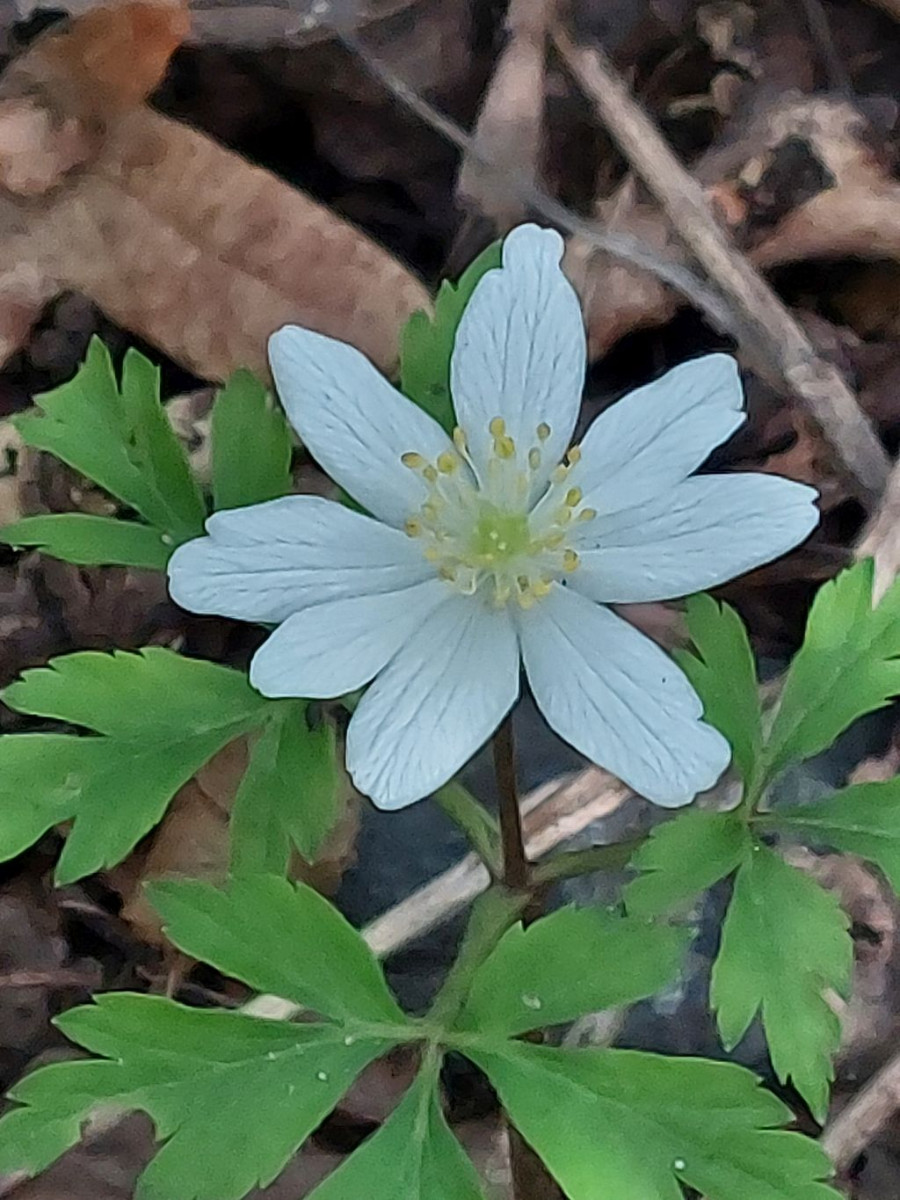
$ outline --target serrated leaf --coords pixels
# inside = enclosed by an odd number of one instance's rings
[[[88,737],[57,734],[10,734],[0,739],[0,858],[10,858],[46,829],[63,820],[74,819],[55,873],[59,882],[69,882],[119,862],[162,817],[174,793],[223,746],[265,719],[272,705],[251,688],[244,674],[215,664],[185,658],[159,647],[136,653],[81,652],[52,660],[47,667],[28,671],[1,693],[6,705],[20,712],[83,725],[101,736]]]
[[[860,716],[880,708],[900,693],[900,579],[890,588],[876,608],[872,609],[873,562],[866,559],[845,571],[819,589],[809,615],[804,643],[792,661],[770,735],[766,756],[770,779],[791,762],[801,761],[829,747],[841,732]]]
[[[879,867],[884,872],[895,892],[900,893],[900,776],[887,781],[864,783],[849,786],[824,799],[809,804],[785,806],[760,815],[759,821],[763,827],[789,831],[816,845],[824,845],[858,855]]]
[[[761,1015],[773,1066],[781,1082],[791,1080],[819,1120],[827,1112],[829,1085],[833,1077],[832,1058],[840,1039],[840,1022],[824,996],[829,988],[843,997],[849,994],[853,954],[848,919],[834,898],[809,876],[792,867],[765,846],[755,846],[739,870],[723,928],[719,953],[713,968],[710,993],[723,1042],[729,1050],[741,1040],[758,1011]]]
[[[400,375],[402,392],[428,413],[450,433],[456,423],[450,390],[450,363],[457,329],[464,310],[478,282],[488,270],[501,266],[501,242],[494,242],[481,252],[464,271],[457,283],[443,281],[435,300],[433,320],[425,311],[413,312],[400,334]]]
[[[663,913],[693,898],[735,870],[745,857],[751,845],[751,838],[745,824],[736,814],[690,810],[654,828],[648,841],[641,846],[632,858],[630,865],[642,873],[625,888],[624,897],[627,910],[636,915],[649,916]]]
[[[777,1129],[793,1116],[786,1106],[765,1090],[751,1073],[735,1065],[621,1050],[564,1050],[511,1042],[494,1050],[477,1048],[465,1051],[488,1074],[506,1112],[558,1181],[569,1200],[592,1200],[608,1196],[627,1200],[683,1200],[682,1182],[710,1200],[838,1200],[838,1193],[824,1183],[832,1169],[822,1149],[813,1140]]]
[[[198,881],[157,882],[148,886],[149,899],[162,917],[166,934],[180,949],[260,991],[277,994],[330,1018],[405,1023],[406,1019],[390,992],[378,962],[363,939],[335,907],[308,886],[270,875],[235,879],[223,890]]]
[[[164,569],[174,546],[160,530],[141,523],[79,513],[60,513],[27,517],[0,528],[0,541],[16,548],[35,548],[52,557],[75,564],[110,566],[117,565],[160,570]]]
[[[685,947],[687,935],[670,927],[654,927],[643,921],[616,916],[602,909],[566,907],[524,928],[521,923],[512,926],[476,973],[457,1023],[457,1028],[514,1036],[535,1028],[560,1024],[591,1012],[639,1000],[657,992],[676,976]]]
[[[39,1172],[80,1138],[83,1121],[98,1109],[111,1113],[138,1110],[149,1113],[164,1144],[141,1176],[134,1195],[139,1200],[237,1200],[253,1188],[271,1183],[300,1145],[326,1117],[362,1069],[393,1043],[361,1031],[349,1037],[345,1027],[266,1021],[233,1013],[189,1009],[158,997],[112,994],[67,1013],[56,1022],[71,1039],[106,1060],[65,1062],[38,1069],[17,1084],[10,1095],[22,1106],[0,1120],[0,1169]]]
[[[213,502],[216,510],[246,506],[281,497],[291,491],[291,437],[284,415],[262,383],[246,370],[237,370],[219,393],[213,407],[211,425]]]
[[[334,728],[325,722],[312,729],[307,721],[306,702],[285,701],[269,721],[252,750],[249,764],[236,796],[229,827],[232,871],[237,874],[264,873],[285,874],[292,843],[308,861],[314,861],[339,814],[338,777]]]
[[[36,409],[16,417],[15,424],[27,444],[55,455],[135,510],[150,524],[171,536],[175,545],[202,532],[206,508],[183,451],[160,403],[158,370],[137,352],[131,351],[125,357],[121,387],[117,383],[109,352],[99,339],[93,338],[84,363],[72,380],[36,398]]]
[[[755,660],[745,626],[735,609],[702,593],[688,599],[686,611],[688,630],[697,653],[684,651],[675,655],[703,702],[705,720],[721,732],[731,745],[735,767],[745,782],[751,779],[760,756],[762,744],[762,713],[757,684]]]
[[[483,1193],[474,1167],[448,1126],[441,1110],[434,1072],[423,1070],[385,1123],[311,1193],[309,1200],[483,1200]]]

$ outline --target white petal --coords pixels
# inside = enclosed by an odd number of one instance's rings
[[[593,422],[582,442],[582,459],[571,481],[581,487],[585,504],[604,513],[638,505],[664,492],[699,468],[714,448],[724,441],[744,422],[743,397],[740,378],[735,360],[723,354],[713,354],[678,365],[655,382],[635,390],[612,405]]]
[[[290,496],[245,508],[219,512],[206,521],[207,536],[195,539],[178,548],[169,562],[169,589],[174,600],[187,610],[248,620],[278,623],[308,604],[354,595],[375,594],[411,586],[433,575],[418,546],[404,534],[332,501],[310,496]]]
[[[269,357],[279,396],[290,420],[304,444],[326,472],[370,513],[398,528],[421,505],[426,491],[421,477],[401,463],[402,454],[415,451],[432,461],[444,451],[453,451],[452,442],[436,422],[394,388],[358,350],[342,342],[308,330],[287,325],[269,339]]]
[[[382,809],[399,809],[427,796],[452,777],[490,736],[517,699],[519,688],[519,653],[514,627],[505,611],[493,612],[476,598],[453,594],[432,613],[367,691],[351,719],[347,739],[347,766],[356,787]]]
[[[703,706],[681,670],[659,647],[610,611],[557,584],[551,594],[520,618],[520,634],[525,667],[537,704],[550,725],[587,758],[615,774],[646,798],[666,807],[684,806],[699,792],[713,786],[731,758],[728,744],[718,732],[700,720]]]
[[[578,415],[585,374],[586,353],[583,321],[578,297],[559,266],[565,244],[557,233],[527,224],[512,231],[503,242],[503,267],[489,272],[479,282],[459,324],[451,364],[451,389],[458,423],[465,429],[475,465],[480,469],[487,460],[492,442],[487,428],[493,417],[502,416],[521,456],[537,443],[537,425],[547,423],[552,431],[541,451],[548,475],[568,447]]]
[[[570,584],[594,600],[604,602],[640,602],[673,598],[710,588],[777,558],[803,541],[818,523],[815,489],[772,475],[750,473],[691,477],[643,506],[605,516],[601,514],[583,527],[578,549],[582,560]]]
[[[410,588],[373,595],[354,596],[313,605],[288,617],[255,654],[250,667],[250,683],[264,695],[272,698],[303,697],[314,699],[330,698],[354,691],[371,681],[447,595],[447,584],[435,577]]]

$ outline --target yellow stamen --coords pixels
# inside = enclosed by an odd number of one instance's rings
[[[569,468],[564,464],[559,464],[553,471],[551,475],[552,482],[556,484],[561,484],[567,477]]]
[[[537,435],[540,441],[545,441],[550,437],[551,431],[551,427],[546,422],[542,422],[537,427]]]
[[[581,510],[577,516],[577,520],[584,522],[592,520],[597,516],[597,510],[593,508],[588,507]]]
[[[401,455],[401,461],[404,466],[414,470],[420,470],[426,466],[426,461],[422,455],[416,452],[407,452]]]
[[[448,475],[452,474],[457,468],[459,460],[455,455],[448,451],[444,451],[437,457],[437,468],[440,473]]]
[[[565,570],[570,572],[575,570],[579,564],[579,556],[573,549],[567,549],[563,555],[563,566]]]
[[[415,518],[408,518],[405,523],[405,530],[408,536],[415,538],[420,536],[423,531],[423,527],[420,521]]]
[[[506,427],[504,419],[498,415],[490,421],[488,426],[490,434],[496,439],[504,436],[506,432]]]
[[[539,468],[541,460],[540,450],[534,447],[529,450],[528,457],[529,466],[534,472]]]
[[[582,454],[580,446],[575,445],[570,448],[567,455],[567,460],[569,465],[573,465],[580,461]]]
[[[494,439],[494,449],[499,458],[507,460],[514,457],[516,452],[514,440],[508,436],[504,435]]]
[[[438,471],[433,465],[429,464],[423,468],[422,474],[428,483],[436,483],[438,476]]]
[[[565,504],[572,508],[576,507],[580,502],[583,496],[582,489],[574,487],[568,490],[565,499]]]
[[[466,453],[467,445],[466,435],[460,426],[454,427],[452,435],[454,443],[461,453]]]

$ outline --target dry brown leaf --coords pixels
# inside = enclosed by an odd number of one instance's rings
[[[62,32],[50,32],[10,66],[0,80],[0,230],[7,267],[0,274],[0,362],[18,348],[43,306],[62,290],[74,290],[89,296],[109,317],[203,377],[219,380],[241,365],[266,375],[265,343],[270,332],[290,321],[353,343],[385,370],[396,364],[398,330],[411,312],[429,305],[426,291],[407,269],[365,235],[301,193],[186,126],[158,115],[141,102],[154,86],[185,29],[183,12],[171,6],[136,3],[84,13]]]

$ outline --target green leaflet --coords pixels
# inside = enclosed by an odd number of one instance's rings
[[[139,653],[82,652],[54,659],[47,667],[28,671],[1,693],[5,704],[20,712],[83,726],[100,736],[89,737],[55,733],[9,734],[0,739],[0,859],[12,858],[58,822],[74,820],[55,873],[59,882],[69,882],[120,861],[163,816],[174,793],[226,744],[256,728],[263,728],[263,744],[271,721],[293,749],[287,763],[303,773],[288,781],[279,758],[270,764],[265,753],[256,762],[257,746],[247,769],[257,793],[264,792],[275,813],[253,844],[259,859],[276,858],[265,839],[281,847],[291,838],[308,854],[319,847],[329,821],[335,817],[333,743],[329,732],[309,730],[302,702],[267,700],[251,688],[244,673],[152,646]]]
[[[696,653],[684,651],[675,656],[703,700],[705,719],[723,734],[732,746],[735,766],[746,785],[752,778],[762,747],[762,716],[756,677],[756,664],[745,626],[735,610],[705,594],[692,596],[687,603],[687,625]]]
[[[467,1053],[487,1073],[512,1121],[541,1157],[570,1200],[592,1200],[608,1196],[623,1200],[683,1200],[682,1182],[712,1200],[838,1200],[838,1194],[823,1181],[832,1173],[824,1152],[810,1139],[776,1129],[792,1116],[786,1106],[760,1087],[752,1073],[730,1064],[615,1050],[566,1050],[511,1042]]]
[[[183,451],[159,401],[159,371],[135,350],[125,355],[121,384],[117,384],[109,352],[98,338],[93,338],[84,363],[72,380],[37,398],[36,409],[19,416],[14,422],[27,444],[54,454],[137,512],[176,545],[202,532],[206,508]]]
[[[840,1023],[824,995],[828,988],[846,997],[849,993],[853,953],[848,919],[833,896],[807,875],[789,865],[765,846],[755,845],[738,871],[732,899],[723,927],[721,947],[712,972],[711,998],[724,1044],[730,1050],[741,1040],[758,1011],[761,1015],[773,1065],[782,1082],[791,1079],[818,1119],[824,1119],[833,1072],[831,1061],[840,1039]]]
[[[79,513],[64,513],[25,517],[0,529],[0,541],[18,548],[35,548],[55,558],[75,564],[112,566],[119,565],[164,570],[172,549],[172,540],[156,528],[141,523]]]
[[[856,718],[881,707],[900,692],[900,579],[893,584],[876,608],[872,608],[873,563],[868,559],[847,570],[819,589],[810,613],[804,642],[791,664],[765,752],[768,778],[772,778],[791,762],[801,761],[827,748]]]
[[[680,931],[614,915],[599,908],[563,908],[524,929],[520,922],[512,926],[476,974],[457,1027],[512,1036],[537,1028],[569,1022],[581,1015],[652,995],[672,981],[678,971],[687,937]]]
[[[814,845],[820,844],[859,855],[878,866],[888,878],[895,892],[900,892],[900,776],[887,781],[852,785],[823,800],[810,804],[782,807],[758,816],[758,825],[791,833]]]
[[[248,370],[236,371],[218,395],[212,411],[212,475],[214,507],[216,511],[259,503],[285,495],[291,491],[291,437],[284,415],[265,388]]]
[[[332,905],[312,889],[271,875],[234,880],[223,891],[200,881],[154,883],[148,886],[149,899],[162,917],[166,935],[182,950],[259,990],[283,996],[317,1012],[340,1019],[355,1017],[375,1022],[403,1022],[404,1016],[390,993],[378,963],[364,941]]]
[[[450,364],[456,332],[465,308],[478,282],[487,271],[501,265],[501,243],[495,242],[486,248],[465,270],[456,284],[443,280],[435,300],[433,320],[422,310],[411,315],[401,333],[400,346],[400,379],[402,392],[438,421],[449,433],[456,423],[450,389]]]
[[[348,1026],[265,1021],[233,1013],[190,1009],[161,998],[111,993],[91,1005],[69,1011],[56,1022],[73,1041],[101,1056],[101,1060],[57,1063],[26,1076],[10,1093],[20,1105],[0,1121],[0,1169],[23,1169],[36,1174],[80,1139],[83,1121],[98,1109],[115,1112],[145,1111],[153,1118],[162,1147],[142,1174],[135,1193],[136,1200],[237,1200],[255,1187],[272,1183],[294,1152],[329,1113],[362,1069],[391,1046],[391,1041]]]
[[[483,1200],[483,1193],[475,1169],[447,1124],[440,1107],[436,1070],[424,1068],[387,1121],[321,1184],[311,1193],[310,1200],[471,1200]]]
[[[630,913],[644,916],[661,914],[693,898],[732,872],[744,858],[750,847],[751,839],[745,823],[738,814],[690,810],[654,828],[648,841],[641,846],[632,858],[631,865],[642,873],[626,887],[624,896],[626,907]]]

